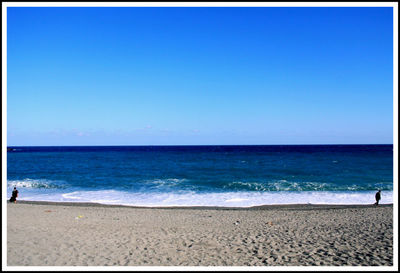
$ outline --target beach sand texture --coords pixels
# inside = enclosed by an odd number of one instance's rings
[[[54,204],[42,202],[20,202],[16,204],[7,203],[7,266],[14,266],[308,266],[323,265],[372,266],[393,266],[393,205],[385,205],[377,207],[367,206],[313,206],[309,205],[269,206],[248,209],[210,208],[139,208],[82,204]]]

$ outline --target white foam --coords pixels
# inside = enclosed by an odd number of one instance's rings
[[[241,202],[246,201],[249,199],[239,198],[234,198],[232,199],[227,200],[224,202]]]
[[[148,187],[152,185],[157,188],[168,187],[174,187],[179,186],[180,183],[187,181],[187,179],[182,179],[173,178],[169,179],[162,179],[148,180],[143,183],[146,183]]]
[[[74,196],[72,195],[77,193],[76,192],[74,192],[70,193],[62,194],[62,197],[66,199],[80,200],[82,198],[78,196]]]
[[[159,193],[129,192],[110,190],[102,190],[98,191],[76,191],[68,193],[36,194],[27,192],[21,195],[20,200],[46,201],[63,202],[89,202],[107,204],[116,204],[132,206],[140,206],[151,207],[158,206],[162,207],[169,206],[198,206],[247,207],[263,205],[296,204],[344,204],[348,205],[355,204],[373,204],[375,201],[375,192],[273,192],[241,192],[207,193],[184,192],[176,193]],[[386,204],[393,203],[393,192],[389,191],[382,191],[382,198],[381,203]]]
[[[268,192],[272,189],[275,191],[295,191],[316,190],[321,190],[328,187],[328,183],[312,182],[302,182],[302,183],[291,181],[290,183],[286,180],[279,180],[277,181],[273,181],[265,183],[257,182],[246,182],[238,181],[232,182],[223,187],[226,189],[235,188],[247,190],[253,190],[257,191]]]
[[[27,179],[19,180],[8,180],[7,183],[7,187],[11,188],[15,187],[20,188],[44,188],[48,189],[53,188],[61,188],[63,183],[65,182],[61,181],[56,181],[44,179],[33,179],[25,178]]]

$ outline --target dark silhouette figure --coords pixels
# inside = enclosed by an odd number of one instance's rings
[[[375,204],[377,207],[381,198],[381,193],[380,195],[381,191],[382,190],[378,190],[378,191],[375,196],[376,202]]]
[[[12,202],[16,203],[16,199],[18,196],[18,191],[15,186],[14,189],[12,193],[12,195],[10,199],[10,202]]]

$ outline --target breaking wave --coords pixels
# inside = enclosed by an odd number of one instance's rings
[[[237,181],[229,183],[222,187],[227,190],[250,191],[270,192],[279,191],[292,191],[296,192],[309,191],[373,191],[378,189],[385,190],[392,190],[392,185],[384,182],[376,183],[370,183],[361,185],[351,184],[342,184],[344,185],[330,183],[318,182],[293,182],[285,180],[277,180],[279,181],[257,182],[247,182]]]
[[[12,188],[12,187],[23,188],[27,188],[46,189],[63,189],[67,187],[67,184],[63,181],[56,181],[44,179],[33,179],[25,178],[27,179],[19,180],[8,180],[7,183],[7,187]]]

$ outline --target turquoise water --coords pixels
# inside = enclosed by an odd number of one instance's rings
[[[374,194],[377,189],[382,189],[382,203],[393,203],[393,145],[272,145],[270,146],[143,146],[55,147],[10,147],[7,157],[7,193],[9,197],[14,186],[18,188],[21,200],[33,200],[75,202],[90,202],[142,206],[208,206],[245,207],[266,204],[285,204],[302,203],[325,204],[364,204],[375,203]]]

